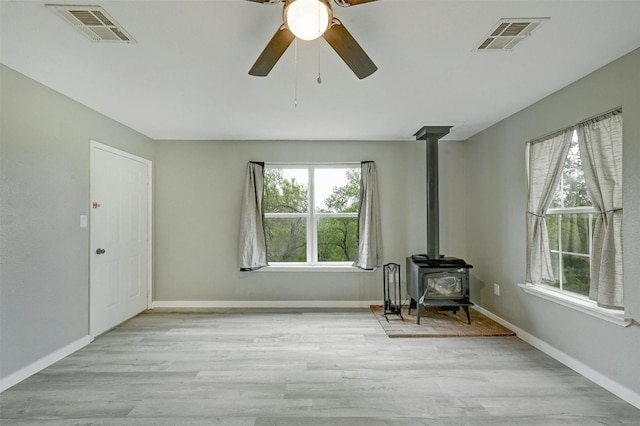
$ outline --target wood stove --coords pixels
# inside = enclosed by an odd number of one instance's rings
[[[410,256],[406,258],[407,291],[412,300],[409,309],[417,308],[417,321],[419,325],[421,316],[425,308],[432,307],[443,310],[449,310],[456,314],[461,307],[465,312],[470,325],[469,306],[474,305],[469,299],[469,269],[474,267],[468,264],[462,259],[440,255],[439,250],[439,218],[438,145],[439,139],[449,133],[450,126],[424,126],[415,135],[417,140],[426,140],[426,158],[427,208],[426,212],[427,230],[427,253]]]
[[[469,299],[469,269],[474,266],[468,264],[462,259],[450,257],[441,257],[437,259],[431,259],[425,254],[411,256],[406,259],[407,283],[407,289],[412,299],[409,309],[409,314],[412,308],[417,308],[417,323],[420,324],[420,319],[425,308],[432,307],[442,310],[448,310],[456,314],[460,307],[465,311],[469,325],[471,323],[469,311],[469,306],[473,305]]]

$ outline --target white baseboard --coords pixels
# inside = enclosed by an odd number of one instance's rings
[[[590,380],[627,402],[640,409],[640,394],[623,386],[572,357],[545,342],[510,323],[481,307],[476,305],[473,308],[491,319],[515,332],[520,339],[560,362],[581,375]]]
[[[333,301],[303,300],[301,301],[156,301],[152,302],[152,309],[157,308],[203,309],[210,308],[287,308],[348,308],[367,308],[373,305],[382,305],[382,300],[368,301]]]
[[[90,336],[85,336],[61,348],[8,376],[0,379],[0,392],[4,391],[53,364],[69,355],[86,346],[91,342]]]

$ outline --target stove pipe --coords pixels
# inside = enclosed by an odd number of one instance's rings
[[[440,259],[439,246],[439,183],[438,160],[438,145],[439,139],[448,134],[449,130],[452,126],[425,126],[415,133],[416,140],[426,140],[426,208],[427,242],[427,255],[429,259]]]

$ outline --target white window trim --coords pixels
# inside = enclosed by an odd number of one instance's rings
[[[540,284],[517,284],[521,289],[528,294],[553,302],[572,309],[623,327],[628,327],[632,324],[632,320],[625,317],[624,311],[609,309],[600,307],[594,302],[584,297],[577,295],[573,295],[567,292],[554,289],[546,285]]]
[[[335,265],[315,264],[311,265],[305,264],[297,264],[271,263],[270,265],[259,269],[257,272],[328,272],[351,273],[366,273],[375,272],[372,270],[366,270],[355,267],[350,264],[348,265]]]
[[[547,209],[546,215],[569,214],[586,214],[590,213],[597,214],[598,212],[591,206],[584,206],[580,207],[571,207],[555,208],[551,208]]]

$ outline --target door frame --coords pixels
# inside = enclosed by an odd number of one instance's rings
[[[152,290],[153,254],[152,250],[153,246],[153,225],[152,221],[153,217],[152,213],[153,209],[152,199],[153,189],[152,170],[153,162],[147,159],[90,139],[90,170],[89,211],[91,212],[95,188],[95,154],[96,150],[100,150],[139,162],[144,163],[147,167],[147,233],[148,237],[147,246],[148,253],[147,260],[147,310],[152,306]],[[91,249],[92,250],[91,214],[89,214],[89,289],[88,308],[89,335],[92,341],[95,337],[92,332],[91,316],[91,298],[93,269],[94,265]]]

